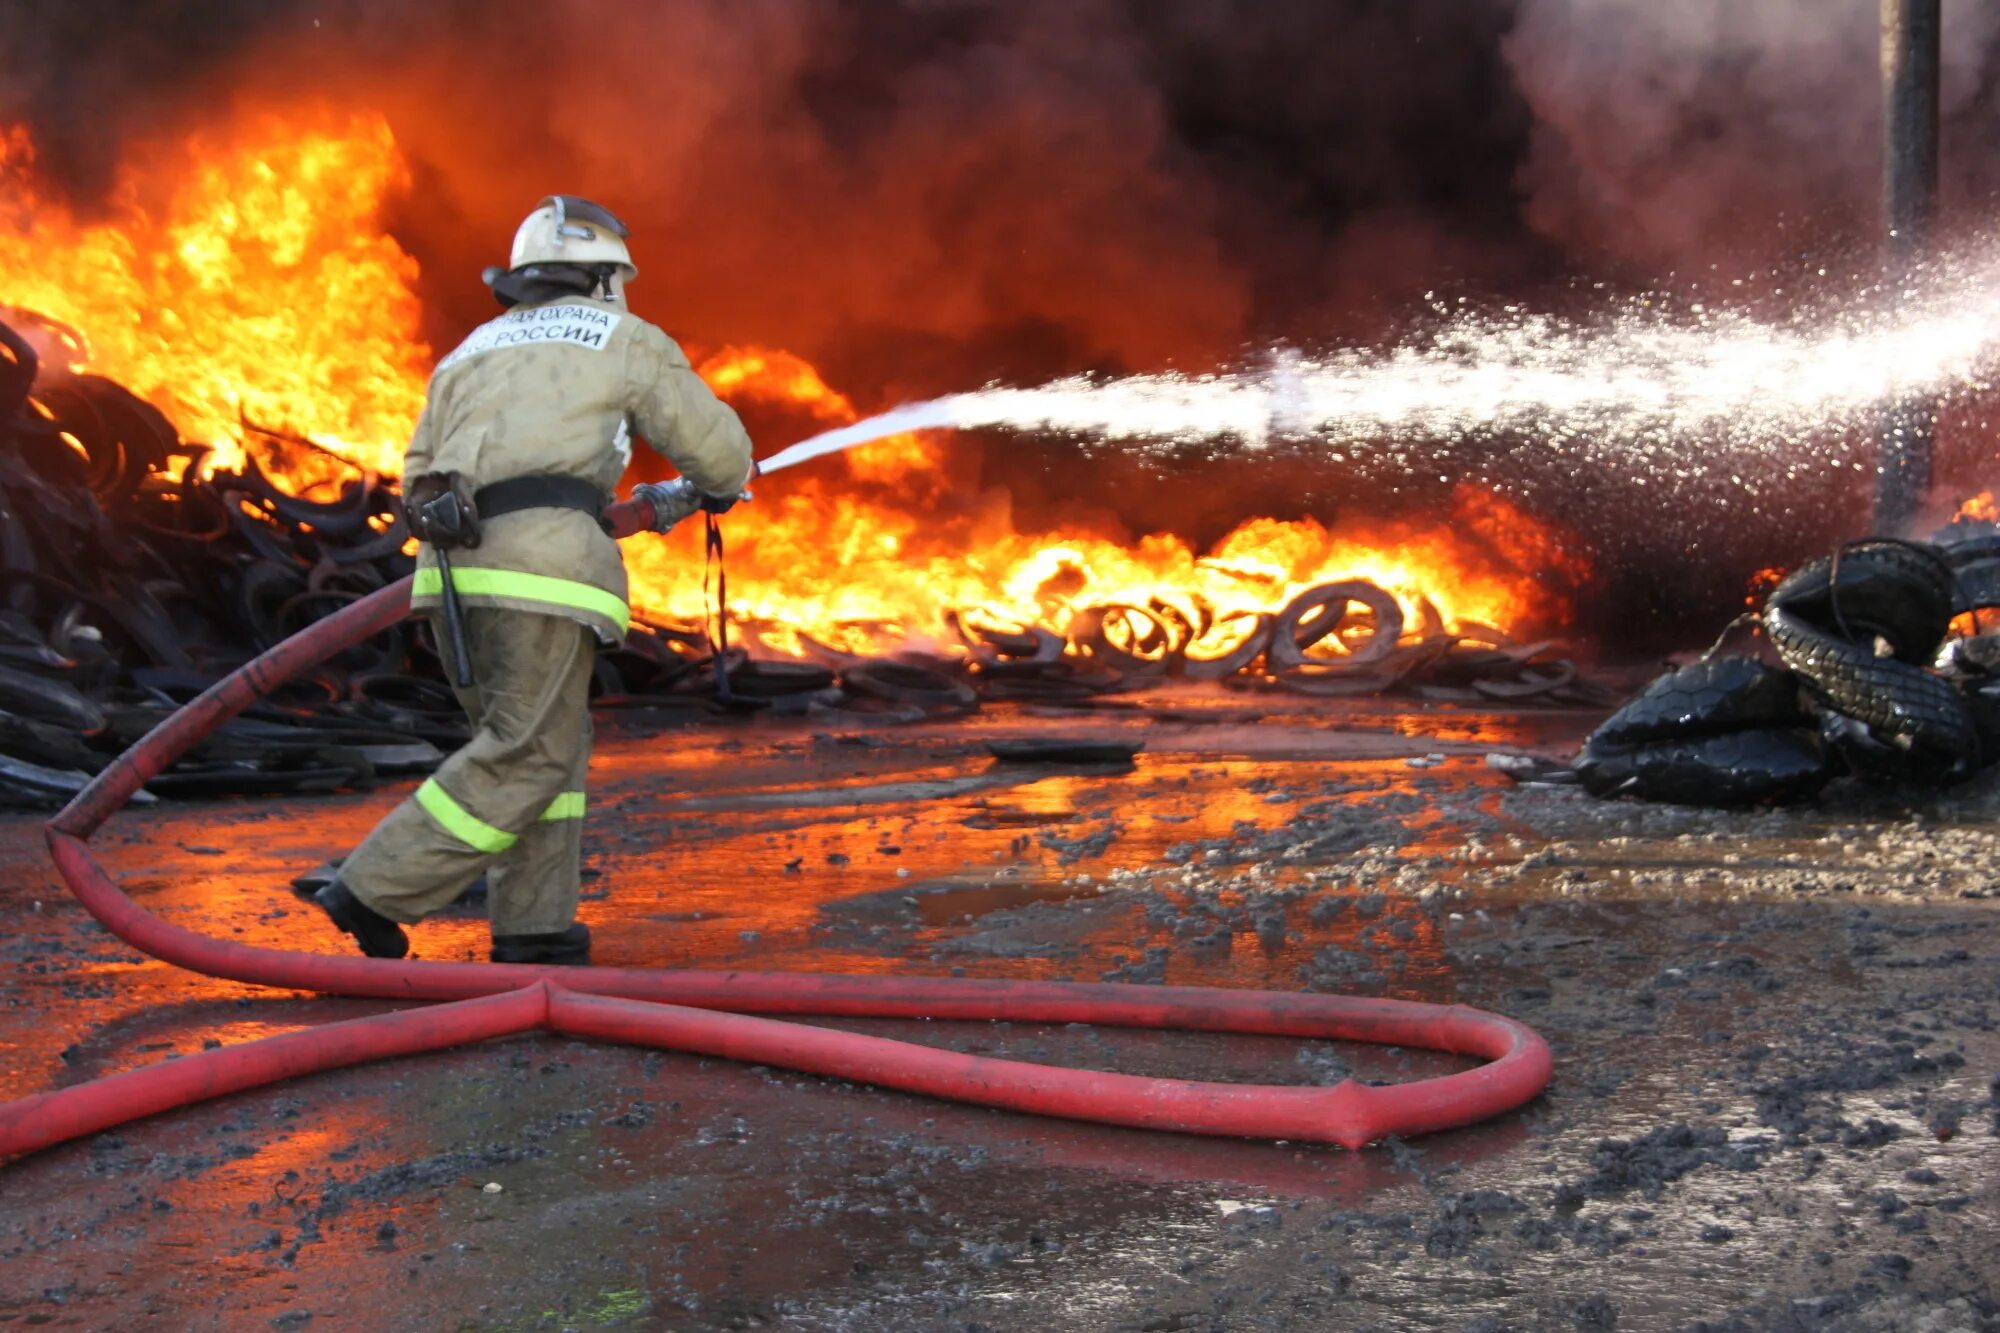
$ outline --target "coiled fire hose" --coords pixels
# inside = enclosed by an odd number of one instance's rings
[[[982,1105],[1101,1123],[1204,1134],[1333,1143],[1355,1148],[1388,1134],[1411,1135],[1466,1125],[1522,1105],[1544,1089],[1553,1071],[1549,1046],[1523,1023],[1478,1009],[1383,999],[1189,987],[764,972],[590,968],[384,960],[246,946],[174,926],[134,902],[108,875],[87,846],[88,838],[139,789],[215,728],[289,679],[409,615],[409,578],[322,619],[218,682],[113,761],[46,826],[47,842],[61,877],[95,918],[128,945],[177,967],[233,981],[346,996],[436,1002],[228,1046],[0,1105],[0,1155],[20,1154],[185,1105],[305,1074],[519,1033],[546,1031],[752,1062]],[[1478,1056],[1491,1063],[1439,1078],[1397,1085],[1314,1087],[1210,1083],[1073,1069],[985,1057],[755,1015],[1074,1023],[1369,1042]],[[617,538],[644,530],[651,512],[628,501],[607,512]]]

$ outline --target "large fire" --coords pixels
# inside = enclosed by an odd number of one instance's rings
[[[198,138],[159,154],[148,171],[127,170],[104,221],[82,221],[38,191],[33,145],[23,130],[0,131],[0,303],[54,318],[82,336],[81,360],[162,407],[188,438],[218,445],[217,466],[240,461],[249,423],[298,431],[367,466],[393,472],[422,403],[431,353],[416,336],[420,309],[412,289],[417,265],[380,227],[382,204],[403,182],[403,168],[386,123],[365,119],[309,133],[273,119],[246,126],[231,143]]]
[[[415,263],[382,226],[385,207],[407,183],[394,137],[384,120],[363,115],[345,121],[258,119],[152,152],[144,169],[128,167],[104,217],[77,218],[38,183],[34,147],[25,131],[0,129],[0,310],[31,311],[68,333],[48,361],[109,375],[163,408],[187,438],[216,445],[203,466],[229,467],[251,453],[272,476],[302,489],[327,479],[328,459],[272,445],[256,426],[301,437],[360,467],[393,473],[421,405],[433,351],[420,340]],[[1315,582],[1365,578],[1399,595],[1417,626],[1433,611],[1447,624],[1546,629],[1568,621],[1567,591],[1585,570],[1557,533],[1496,496],[1462,485],[1450,516],[1370,527],[1249,519],[1206,553],[1169,534],[1122,542],[1090,530],[1017,532],[1003,494],[960,496],[950,480],[950,440],[904,435],[774,479],[729,519],[732,611],[776,651],[799,651],[799,637],[856,649],[898,642],[949,643],[947,613],[957,611],[996,625],[1063,625],[1078,608],[1109,604],[1160,605],[1185,615],[1275,608]],[[697,368],[720,395],[744,408],[782,406],[788,419],[817,427],[845,424],[861,414],[808,363],[782,351],[733,346],[702,357]],[[682,534],[627,543],[637,608],[656,617],[690,621],[704,613],[699,545]]]

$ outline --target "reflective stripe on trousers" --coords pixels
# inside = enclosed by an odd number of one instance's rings
[[[518,842],[518,835],[508,833],[481,820],[466,809],[433,778],[425,781],[415,793],[415,799],[445,831],[476,850],[490,854],[506,851]],[[558,795],[539,817],[540,821],[583,819],[588,800],[584,791],[568,791]]]
[[[456,692],[473,726],[469,740],[373,830],[342,867],[342,878],[360,899],[389,918],[408,925],[448,906],[477,875],[487,874],[490,926],[496,935],[562,931],[574,920],[590,738],[587,698],[597,649],[594,632],[564,614],[477,605],[466,607],[466,638],[476,666],[474,686]]]

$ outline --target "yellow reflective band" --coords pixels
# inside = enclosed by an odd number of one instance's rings
[[[582,791],[570,791],[559,794],[539,817],[541,821],[554,821],[584,818],[586,811],[586,793]]]
[[[626,602],[610,592],[576,581],[529,573],[488,568],[455,566],[453,572],[455,590],[463,596],[504,597],[545,603],[601,615],[613,622],[622,634],[629,627],[630,611]],[[442,594],[443,582],[441,572],[434,566],[417,570],[412,596],[433,596]]]
[[[427,779],[415,793],[416,802],[449,834],[479,851],[494,855],[506,851],[518,841],[518,837],[480,820],[461,805],[433,779]]]

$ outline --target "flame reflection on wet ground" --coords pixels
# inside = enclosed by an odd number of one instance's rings
[[[0,1168],[0,1245],[14,1288],[0,1313],[127,1323],[135,1310],[193,1325],[355,1310],[357,1290],[394,1298],[370,1327],[594,1327],[654,1318],[720,1328],[830,1304],[848,1313],[799,1326],[901,1326],[869,1303],[927,1301],[942,1276],[986,1309],[1057,1281],[1079,1320],[1201,1284],[1176,1267],[1270,1246],[1291,1283],[1332,1246],[1383,1312],[1433,1311],[1439,1258],[1392,1220],[1433,1209],[1435,1190],[1504,1189],[1527,1198],[1587,1171],[1604,1135],[1642,1136],[1666,1117],[1739,1114],[1748,1143],[1763,1132],[1727,1070],[1870,981],[1841,954],[1842,921],[1769,902],[1671,901],[1608,885],[1588,900],[1560,896],[1554,866],[1505,893],[1451,896],[1465,854],[1527,860],[1541,843],[1509,848],[1502,790],[1481,756],[1494,743],[1564,749],[1589,718],[1298,704],[1234,698],[1110,716],[1047,718],[1005,708],[947,725],[833,732],[795,723],[645,732],[607,721],[593,775],[585,907],[604,963],[1045,977],[1337,990],[1479,1004],[1523,1015],[1558,1043],[1559,1080],[1544,1103],[1499,1123],[1362,1154],[1149,1135],[986,1112],[761,1068],[535,1037],[322,1076],[196,1107]],[[186,975],[137,956],[89,924],[52,881],[27,818],[0,847],[0,907],[21,927],[0,949],[0,1095],[12,1097],[259,1035],[377,1011],[375,1003],[280,995]],[[144,905],[181,924],[248,943],[331,951],[341,943],[284,881],[356,840],[401,788],[363,795],[170,806],[122,813],[98,839],[107,863]],[[862,1030],[1053,1063],[1277,1083],[1416,1078],[1462,1066],[1449,1056],[1353,1046],[1018,1025],[851,1023]],[[1485,1300],[1577,1281],[1698,1312],[1705,1293],[1673,1290],[1662,1269],[1753,1274],[1753,1256],[1671,1233],[1617,1266],[1563,1246],[1525,1256]],[[989,737],[1142,731],[1149,744],[1130,771],[993,764],[982,747]],[[470,959],[484,952],[484,918],[458,908],[416,932],[423,957]],[[1681,1184],[1675,1207],[1726,1216],[1741,1178],[1722,1172]],[[1636,865],[1686,850],[1630,839],[1600,850]],[[1709,993],[1734,1006],[1726,1028],[1690,1001]],[[1655,995],[1661,1004],[1605,1011],[1598,997]],[[1869,1114],[1908,1122],[1884,1092]],[[1372,1259],[1351,1252],[1371,1236],[1390,1248]],[[1751,960],[1710,975],[1713,957]]]

